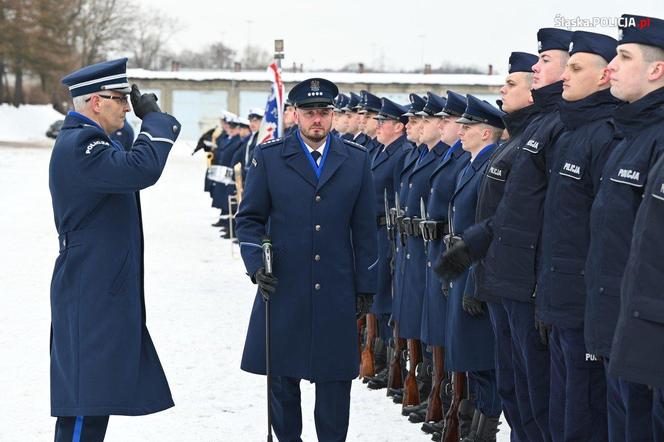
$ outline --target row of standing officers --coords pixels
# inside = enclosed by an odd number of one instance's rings
[[[311,79],[297,85],[290,93],[296,125],[285,137],[256,147],[247,165],[246,188],[237,218],[237,232],[247,272],[274,303],[273,371],[279,381],[271,396],[279,440],[300,440],[299,379],[316,382],[316,424],[319,440],[344,440],[348,422],[349,381],[360,373],[355,319],[365,317],[378,333],[365,338],[365,349],[373,349],[374,376],[363,373],[370,388],[382,388],[436,439],[449,440],[452,421],[465,441],[494,441],[503,413],[514,441],[664,440],[664,305],[658,284],[662,279],[660,225],[664,208],[664,164],[660,154],[664,145],[664,20],[626,15],[620,19],[619,40],[597,33],[544,28],[537,33],[538,55],[513,51],[498,108],[471,95],[427,93],[424,98],[412,93],[407,106],[368,93],[339,95],[335,85],[323,79]],[[264,374],[263,296],[256,295],[242,368]],[[265,276],[260,259],[261,237],[271,234],[275,248],[275,276]],[[409,364],[393,371],[405,354]]]

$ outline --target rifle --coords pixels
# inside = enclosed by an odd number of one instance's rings
[[[373,376],[375,375],[374,354],[374,345],[377,334],[377,322],[375,314],[366,314],[366,333],[364,350],[362,351],[361,356],[360,377],[363,378]]]
[[[393,338],[391,344],[393,347],[393,353],[389,364],[388,379],[387,388],[388,386],[388,394],[391,390],[402,389],[403,387],[403,368],[401,362],[402,356],[406,346],[406,340],[398,336],[398,324],[394,321],[392,322],[393,334]]]
[[[433,346],[433,386],[428,398],[428,404],[425,422],[438,422],[442,420],[445,415],[442,402],[442,385],[445,377],[444,366],[444,358],[443,347],[439,346]]]
[[[416,375],[416,366],[422,361],[421,354],[420,341],[416,339],[408,339],[407,342],[409,362],[409,369],[406,377],[404,381],[403,407],[420,404],[419,388],[418,387]]]
[[[445,419],[441,441],[444,442],[458,442],[460,438],[459,433],[459,420],[458,416],[460,404],[467,394],[466,389],[466,372],[454,372],[452,378],[452,385],[453,395],[450,407],[445,415]]]
[[[361,356],[362,353],[362,342],[363,332],[366,322],[366,315],[358,319],[357,320],[358,342],[358,351]],[[362,365],[360,362],[360,373],[361,371]]]

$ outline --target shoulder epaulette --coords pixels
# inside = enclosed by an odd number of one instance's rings
[[[353,147],[361,150],[366,151],[366,148],[363,146],[353,141],[345,139],[343,139],[343,142]]]
[[[283,137],[279,137],[279,138],[272,139],[258,145],[258,147],[262,149],[265,148],[278,145],[283,143],[284,139]]]

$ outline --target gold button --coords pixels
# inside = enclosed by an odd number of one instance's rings
[[[316,291],[317,290],[320,290],[321,286],[319,283],[316,283],[314,287]]]
[[[315,255],[314,259],[316,260],[314,261],[320,261],[320,255],[316,254],[318,255]]]
[[[321,197],[318,195],[316,195],[315,200],[316,202],[320,202],[321,201]]]
[[[320,231],[321,230],[321,226],[320,225],[316,225],[315,228],[316,231]]]

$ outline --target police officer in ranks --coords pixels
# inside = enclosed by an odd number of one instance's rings
[[[146,415],[174,406],[168,384],[147,328],[143,284],[143,241],[139,191],[156,183],[163,170],[170,151],[181,129],[177,119],[160,111],[154,94],[141,94],[135,85],[130,89],[126,73],[126,57],[85,67],[64,77],[62,81],[69,89],[76,110],[68,113],[53,149],[49,169],[49,183],[60,250],[55,266],[51,286],[51,414],[58,417],[55,429],[55,442],[96,442],[103,441],[110,415]],[[130,90],[134,114],[143,121],[140,132],[129,152],[110,140],[110,135],[124,126],[126,113],[130,111],[128,96]]]
[[[217,147],[215,150],[213,164],[230,168],[232,166],[231,162],[234,154],[241,147],[242,141],[240,124],[237,116],[234,116],[228,123],[228,137],[217,139]],[[211,226],[215,227],[222,227],[222,235],[229,236],[228,205],[228,185],[218,182],[216,182],[212,190],[212,207],[220,209],[220,217],[218,221]]]
[[[113,132],[110,136],[111,140],[120,144],[124,150],[130,150],[133,144],[135,135],[133,129],[126,119],[124,125],[121,129]]]
[[[621,289],[621,309],[616,328],[611,350],[609,372],[612,377],[644,386],[651,386],[653,390],[652,420],[653,426],[652,440],[664,441],[664,379],[662,375],[662,349],[664,333],[664,298],[661,291],[661,283],[664,278],[664,272],[661,265],[663,248],[661,230],[664,220],[664,157],[660,153],[660,158],[651,170],[647,178],[643,199],[635,218],[632,242]],[[655,74],[659,81],[659,93],[662,97],[662,73],[664,69],[664,41],[662,31],[664,24],[663,20],[651,19],[651,25],[659,29],[660,34],[656,37],[652,35],[645,51],[654,51],[647,57],[655,61],[648,64],[651,68],[657,66]],[[628,136],[633,140],[636,133],[631,131],[648,124],[647,137],[656,137],[656,142],[660,149],[663,142],[661,109],[657,123],[651,119],[635,124]],[[625,63],[620,56],[611,63],[618,85],[624,74]],[[621,44],[621,50],[628,50],[629,43]],[[650,142],[640,137],[638,144]]]
[[[377,120],[375,118],[380,111],[382,104],[380,98],[373,94],[365,90],[361,91],[362,97],[361,107],[358,111],[360,118],[362,131],[366,138],[363,144],[367,149],[371,157],[373,158],[377,152],[377,148],[382,147],[381,143],[377,139]]]
[[[520,52],[512,52],[509,58],[508,75],[503,86],[500,90],[502,111],[507,112],[502,118],[509,134],[509,140],[497,147],[485,171],[479,192],[475,220],[476,224],[466,229],[461,235],[476,263],[474,268],[476,301],[486,302],[494,333],[494,349],[496,356],[496,374],[497,390],[501,400],[505,417],[516,440],[520,441],[537,440],[541,438],[541,433],[533,418],[529,402],[528,385],[525,368],[517,359],[513,360],[513,352],[520,352],[512,338],[508,317],[500,298],[488,295],[484,276],[483,261],[474,258],[484,254],[492,238],[490,230],[493,215],[503,195],[505,184],[520,146],[523,141],[523,131],[538,113],[537,107],[532,104],[531,87],[533,73],[531,68],[539,60],[536,55]]]
[[[409,189],[408,185],[408,177],[419,157],[420,150],[417,146],[419,143],[419,133],[422,117],[415,114],[423,109],[426,102],[423,98],[415,94],[409,94],[410,105],[407,112],[402,115],[408,118],[406,125],[406,139],[414,146],[404,157],[404,162],[398,177],[398,187],[396,190],[399,196],[400,207],[396,207],[402,216],[407,208],[405,206]],[[401,318],[401,312],[400,308],[403,289],[404,264],[406,259],[406,233],[403,229],[402,223],[397,226],[399,231],[399,238],[397,245],[393,282],[394,291],[393,294],[393,303],[392,326],[399,337],[399,325]],[[388,395],[393,397],[394,401],[398,403],[402,403],[402,392],[398,391],[390,391],[388,388]]]
[[[463,150],[458,135],[461,125],[455,121],[462,116],[467,104],[465,96],[448,90],[445,103],[441,111],[437,113],[439,138],[441,142],[450,147],[432,172],[429,179],[430,195],[427,202],[427,215],[426,228],[431,235],[428,239],[428,249],[426,257],[425,274],[426,282],[422,310],[421,341],[432,347],[433,379],[445,379],[444,356],[444,323],[447,299],[442,293],[442,282],[433,271],[432,264],[444,251],[443,236],[449,233],[448,218],[448,205],[455,188],[457,175],[467,164],[471,155]],[[428,405],[422,430],[427,433],[442,432],[444,422],[440,407],[436,408],[437,399],[431,396],[437,391],[433,385],[428,400]],[[466,419],[472,419],[472,409]],[[442,368],[441,373],[436,372]]]
[[[489,318],[482,305],[469,307],[468,302],[475,292],[475,282],[472,268],[447,283],[449,288],[445,324],[445,361],[446,369],[455,372],[467,372],[471,393],[475,393],[476,407],[479,412],[473,422],[469,435],[463,440],[476,442],[495,441],[501,408],[496,386],[493,332]],[[455,234],[474,224],[478,193],[486,168],[505,126],[501,118],[504,113],[488,103],[468,94],[468,105],[463,115],[457,122],[462,124],[459,136],[464,150],[470,153],[470,161],[458,175],[456,187],[449,204],[450,243],[461,238]]]
[[[386,194],[388,207],[394,207],[396,182],[405,156],[412,148],[405,136],[405,124],[408,118],[402,116],[408,109],[386,98],[381,98],[382,103],[379,113],[375,116],[376,124],[380,127],[377,140],[381,146],[372,159],[371,167],[376,193],[377,233],[378,237],[379,263],[377,267],[378,279],[378,285],[371,311],[377,318],[378,335],[385,348],[392,336],[392,331],[389,325],[389,318],[392,312],[392,284],[391,263],[394,258],[392,241],[388,238],[386,224],[385,203],[384,199]],[[386,360],[385,368],[377,373],[368,383],[369,389],[381,389],[387,387],[388,369],[388,363]]]
[[[526,375],[531,413],[520,413],[530,440],[550,440],[550,430],[548,421],[549,395],[549,359],[546,329],[541,325],[539,335],[535,326],[535,306],[538,245],[542,221],[543,205],[547,181],[555,159],[555,141],[564,128],[558,111],[562,90],[561,76],[569,56],[568,52],[571,35],[569,31],[551,28],[543,28],[538,31],[539,60],[533,67],[532,97],[539,113],[524,130],[523,139],[506,182],[504,193],[490,223],[484,223],[494,240],[487,241],[488,251],[475,256],[474,260],[485,258],[483,264],[483,274],[486,289],[485,296],[501,297],[509,319],[512,339],[514,340],[513,357],[517,365],[524,367]],[[468,257],[466,243],[460,240],[448,254],[459,267],[466,268],[470,260],[453,258],[460,255]],[[531,428],[529,414],[533,417],[539,430],[540,436],[527,431]]]
[[[536,301],[539,318],[549,329],[549,348],[551,364],[551,376],[549,420],[553,441],[574,440],[607,441],[606,408],[606,385],[603,364],[598,358],[586,351],[584,340],[584,318],[586,294],[584,271],[590,238],[588,227],[591,205],[600,183],[600,177],[608,156],[617,142],[618,135],[611,117],[620,102],[611,95],[607,64],[615,57],[616,40],[606,35],[578,31],[573,34],[570,46],[570,57],[563,75],[563,100],[560,107],[561,119],[566,129],[555,142],[558,158],[549,179],[544,207],[541,243],[541,252]]]
[[[284,103],[283,121],[283,125],[284,135],[287,136],[293,134],[297,129],[297,123],[295,119],[295,108],[292,102],[288,98]]]
[[[377,286],[376,273],[378,262],[375,201],[376,196],[367,150],[355,143],[329,135],[332,122],[332,102],[338,91],[337,86],[323,78],[312,78],[297,84],[288,94],[295,107],[299,129],[292,135],[260,145],[255,150],[237,220],[237,232],[247,272],[259,287],[253,306],[242,362],[242,370],[265,375],[265,306],[261,292],[271,299],[272,381],[271,401],[274,412],[274,429],[278,440],[299,441],[302,428],[299,384],[303,378],[316,384],[316,404],[314,414],[318,441],[343,441],[346,437],[349,415],[351,381],[358,376],[359,360],[356,319],[369,311]],[[266,275],[263,267],[261,241],[270,234],[274,250],[273,276]]]
[[[223,110],[220,119],[220,123],[219,127],[215,128],[210,135],[209,139],[211,147],[209,151],[212,152],[212,162],[214,165],[214,156],[218,144],[224,139],[228,137],[229,129],[229,121],[236,116],[227,111]],[[209,193],[211,198],[213,197],[213,190],[216,183],[207,177],[207,172],[206,170],[204,191]],[[217,227],[214,223],[213,226]]]
[[[334,103],[333,116],[333,123],[331,133],[336,136],[340,137],[347,132],[348,123],[348,119],[345,115],[342,109],[348,104],[349,98],[344,94],[340,93],[335,99]]]
[[[427,398],[431,390],[432,359],[430,351],[426,351],[427,342],[421,343],[420,339],[421,335],[422,310],[426,281],[425,273],[426,265],[425,247],[420,228],[415,220],[421,219],[421,200],[426,206],[429,196],[429,177],[450,147],[441,141],[438,129],[438,120],[442,117],[436,116],[444,107],[445,99],[431,92],[427,92],[427,101],[422,110],[415,114],[422,119],[419,139],[420,153],[405,183],[409,190],[405,202],[405,216],[411,220],[411,227],[407,232],[406,256],[403,273],[403,290],[400,301],[400,317],[399,336],[408,340],[409,352],[411,364],[416,359],[413,355],[418,354],[422,355],[422,364],[418,371],[419,405],[403,411],[410,411],[409,421],[416,423],[423,422],[427,408]],[[414,354],[412,346],[418,347]]]
[[[631,335],[629,341],[619,334],[614,341],[614,333],[621,305],[636,321],[659,321],[656,305],[648,303],[653,283],[637,278],[646,275],[635,266],[642,263],[647,268],[661,266],[661,260],[628,262],[630,243],[648,239],[637,236],[641,233],[633,228],[639,205],[651,198],[661,184],[656,182],[649,186],[650,172],[664,150],[664,115],[662,108],[664,101],[664,20],[626,14],[622,16],[616,56],[609,65],[612,95],[628,103],[615,111],[614,120],[624,138],[612,151],[603,170],[599,190],[592,206],[590,217],[590,244],[585,271],[587,290],[585,326],[585,341],[588,352],[601,357],[607,367],[612,364],[614,370],[607,370],[607,383],[609,440],[652,440],[652,390],[646,386],[641,366],[661,360],[661,350],[646,354],[647,349],[656,348],[657,335],[645,334],[653,328],[636,326],[638,333]],[[626,278],[622,286],[636,296],[620,299],[622,274]],[[630,358],[613,362],[609,356],[626,356]],[[657,378],[662,379],[661,367],[658,363]],[[616,352],[612,352],[612,342],[617,344]],[[653,190],[649,193],[644,192],[646,186]],[[639,28],[639,23],[649,23]]]
[[[358,106],[362,98],[357,94],[353,92],[349,92],[349,101],[347,105],[343,108],[345,114],[347,118],[348,124],[347,132],[342,136],[342,138],[353,141],[358,137],[361,133],[359,126],[360,122],[360,116],[358,112]]]
[[[235,153],[231,162],[233,168],[239,162],[242,166],[242,176],[243,182],[246,178],[246,171],[248,170],[253,154],[254,149],[258,143],[258,136],[261,124],[264,114],[264,108],[253,108],[249,110],[248,119],[248,128],[250,132],[249,136],[245,137],[240,147]]]

